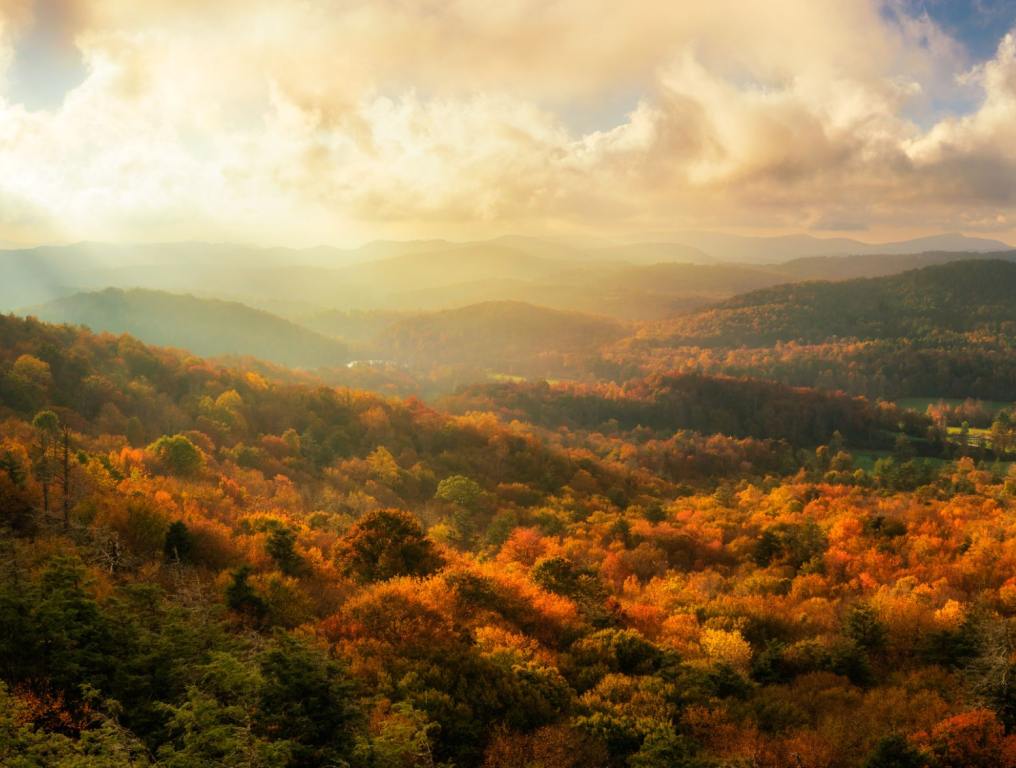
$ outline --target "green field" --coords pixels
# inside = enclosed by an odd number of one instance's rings
[[[869,472],[873,471],[875,463],[880,459],[891,456],[892,452],[884,450],[857,450],[851,452],[854,459],[854,466]],[[917,460],[927,462],[936,466],[941,466],[949,462],[945,459],[934,457],[924,457]]]
[[[972,446],[982,446],[990,449],[992,444],[991,433],[991,429],[970,427],[968,430],[968,444]],[[962,430],[960,427],[950,426],[947,429],[947,434],[951,441],[960,442],[960,437]]]
[[[971,427],[967,429],[970,437],[976,437],[988,439],[990,436],[991,430],[987,428],[979,428]],[[951,426],[947,428],[947,433],[951,436],[959,436],[962,431],[961,427]]]
[[[869,473],[873,470],[875,462],[881,459],[891,455],[891,452],[882,450],[857,450],[852,452],[855,467],[862,469]]]
[[[958,406],[963,404],[967,400],[960,398],[922,397],[917,397],[913,398],[901,398],[894,401],[896,405],[902,408],[913,410],[923,413],[927,410],[928,406],[943,402],[950,406]],[[1013,405],[1013,403],[1001,401],[975,401],[981,403],[989,410],[994,413]]]

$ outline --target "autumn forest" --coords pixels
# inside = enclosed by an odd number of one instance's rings
[[[885,277],[782,284],[640,322],[503,301],[403,317],[361,313],[361,336],[318,335],[320,366],[293,369],[248,355],[209,358],[140,341],[168,299],[137,293],[129,299],[150,322],[105,331],[101,307],[119,292],[92,294],[92,315],[55,325],[28,311],[0,316],[0,508],[0,763],[15,766],[576,766],[864,766],[1016,766],[1016,509],[1016,424],[1012,420],[1016,263],[970,255]],[[240,321],[223,328],[194,310],[164,331],[200,333],[207,346],[239,344]],[[334,366],[333,351],[381,343],[390,357]],[[289,320],[289,333],[312,333]]]
[[[1016,0],[740,0],[619,2],[612,0],[0,0],[0,768],[1016,768]]]

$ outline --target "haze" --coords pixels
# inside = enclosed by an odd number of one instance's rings
[[[0,0],[0,767],[23,768],[1016,768],[1016,0]]]

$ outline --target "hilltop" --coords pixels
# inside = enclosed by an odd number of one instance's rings
[[[622,324],[605,318],[557,310],[516,301],[496,301],[420,315],[397,321],[382,332],[374,343],[381,354],[411,365],[454,364],[494,368],[500,372],[512,373],[543,368],[566,368],[571,360],[590,354],[604,344],[621,338],[627,331]]]
[[[201,356],[248,355],[288,366],[310,368],[344,363],[348,358],[348,350],[344,344],[271,314],[239,303],[143,289],[123,290],[110,288],[99,292],[77,294],[24,310],[28,314],[49,322],[87,326],[96,331],[131,334],[148,343],[181,348]]]
[[[815,343],[834,338],[878,339],[893,338],[922,338],[945,333],[960,333],[981,329],[1011,334],[1016,318],[1016,264],[999,260],[969,260],[927,267],[887,277],[858,279],[841,282],[808,282],[761,289],[724,301],[710,308],[679,317],[664,326],[663,334],[673,343],[710,345],[761,345],[790,341]]]

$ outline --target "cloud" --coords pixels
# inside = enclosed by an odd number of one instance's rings
[[[234,239],[290,243],[339,242],[374,236],[471,235],[551,229],[600,230],[676,227],[828,228],[831,221],[885,231],[922,227],[1008,230],[1012,206],[1016,48],[1008,36],[992,60],[973,67],[962,48],[926,17],[908,15],[901,6],[832,0],[774,0],[763,5],[724,0],[703,4],[621,4],[599,0],[314,1],[76,0],[62,16],[88,74],[55,108],[31,111],[0,90],[0,239]],[[619,91],[629,92],[635,107],[584,133],[569,128],[569,113]],[[0,68],[10,65],[31,4],[0,0]],[[943,115],[939,106],[961,92],[977,104],[968,114]]]

